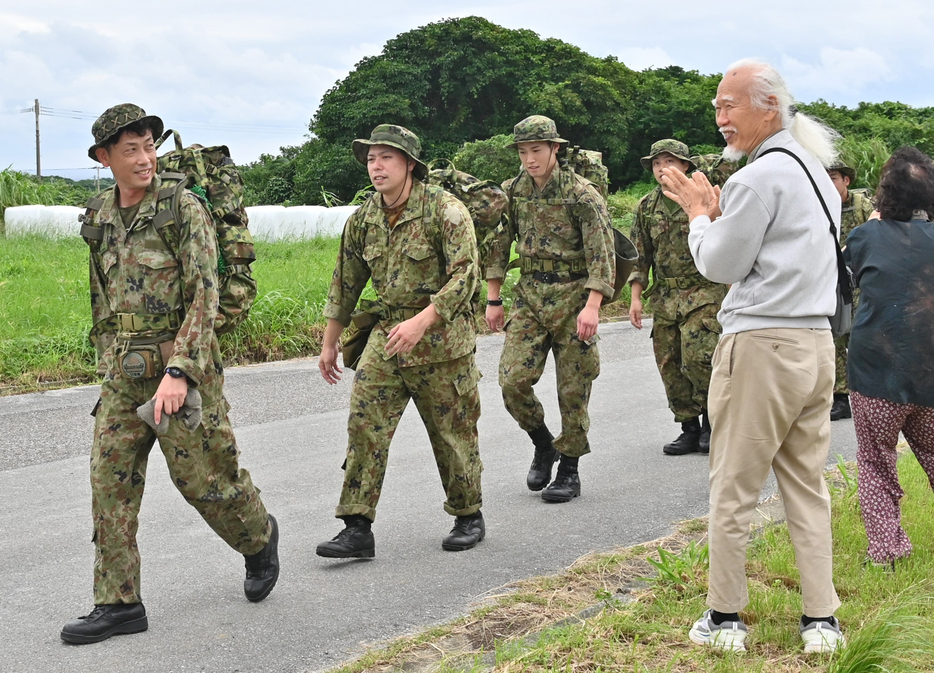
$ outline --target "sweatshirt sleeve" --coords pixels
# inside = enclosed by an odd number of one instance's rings
[[[706,216],[695,217],[690,223],[689,246],[696,265],[701,274],[713,282],[731,284],[743,280],[751,271],[759,253],[765,233],[773,217],[758,194],[748,186],[730,181],[721,194],[722,216],[713,221]]]

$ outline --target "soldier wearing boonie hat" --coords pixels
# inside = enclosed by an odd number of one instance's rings
[[[709,453],[710,427],[706,412],[712,357],[721,331],[716,316],[728,287],[708,281],[697,270],[688,245],[689,224],[687,215],[678,204],[664,196],[660,185],[639,201],[630,235],[640,255],[629,278],[632,291],[629,318],[635,327],[641,330],[643,299],[652,296],[653,323],[651,336],[657,365],[664,385],[669,406],[682,430],[678,438],[664,445],[663,452],[668,455],[682,455],[694,452]],[[641,159],[641,163],[660,183],[661,169],[668,167],[687,173],[697,168],[686,144],[674,139],[663,139],[652,144],[649,154]],[[653,285],[642,293],[648,283],[650,268],[653,272]]]
[[[200,199],[183,187],[166,187],[159,175],[154,137],[163,134],[163,121],[133,104],[120,104],[105,111],[92,125],[94,141],[87,154],[112,170],[116,184],[90,200],[80,231],[90,248],[91,341],[97,351],[102,393],[92,414],[96,416],[90,463],[91,505],[94,528],[94,610],[62,627],[61,639],[72,644],[96,643],[115,635],[146,631],[149,623],[141,597],[141,562],[136,537],[148,458],[157,438],[175,487],[229,546],[245,557],[244,594],[252,602],[262,601],[276,584],[279,570],[277,551],[278,526],[268,513],[248,472],[241,468],[223,394],[223,362],[214,329],[218,298],[216,230]],[[176,235],[177,247],[171,248],[155,225],[160,215],[172,215],[162,223]],[[168,200],[178,205],[157,211]]]
[[[856,170],[839,159],[826,168],[828,173],[841,198],[840,246],[845,247],[848,235],[853,229],[869,220],[874,209],[871,190],[865,189],[849,189],[856,179]],[[843,335],[834,339],[835,349],[835,380],[830,418],[834,421],[852,417],[848,393],[848,384],[846,366],[849,335]],[[854,288],[853,299],[853,310],[855,313],[859,297],[859,290]]]
[[[469,550],[485,538],[477,425],[480,413],[479,372],[475,363],[476,330],[473,314],[473,297],[480,283],[477,243],[469,210],[454,196],[424,181],[428,174],[417,135],[400,125],[382,124],[373,129],[369,139],[354,139],[351,150],[358,161],[365,165],[376,192],[347,220],[323,315],[328,318],[318,367],[326,383],[337,383],[343,370],[337,365],[341,333],[351,322],[359,298],[369,280],[379,299],[368,307],[373,327],[356,367],[351,395],[344,483],[335,515],[346,527],[332,539],[317,545],[317,555],[330,558],[375,557],[375,540],[372,530],[393,434],[411,397],[425,425],[446,495],[444,510],[455,517],[454,527],[441,545],[447,551]]]
[[[515,241],[522,276],[514,287],[515,296],[499,366],[499,378],[505,407],[533,442],[534,453],[526,484],[531,491],[541,491],[544,502],[566,503],[581,494],[578,459],[590,452],[587,434],[590,423],[588,412],[592,383],[599,373],[598,335],[599,309],[604,297],[612,297],[615,274],[614,240],[606,204],[595,186],[560,163],[559,154],[568,141],[559,135],[554,120],[541,115],[532,115],[515,124],[511,147],[516,149],[523,167],[520,175],[502,184],[509,198],[509,220],[492,253],[485,273],[488,283],[487,325],[495,332],[505,327],[505,313],[499,291],[510,263],[510,248]],[[554,354],[562,433],[555,439],[546,425],[543,407],[532,386],[541,377],[549,350]],[[560,460],[554,480],[550,479],[555,460]]]

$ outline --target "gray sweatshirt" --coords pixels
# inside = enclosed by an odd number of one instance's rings
[[[806,328],[829,329],[829,318],[835,311],[837,274],[836,253],[829,229],[829,222],[806,174],[793,158],[781,153],[773,153],[757,159],[763,150],[773,147],[785,147],[802,159],[819,187],[839,233],[841,205],[840,197],[821,163],[783,130],[766,139],[751,153],[748,164],[729,178],[722,190],[720,201],[722,216],[713,221],[703,215],[690,222],[689,246],[698,270],[711,281],[732,285],[717,316],[725,334],[768,328]]]

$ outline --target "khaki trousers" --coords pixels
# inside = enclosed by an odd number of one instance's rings
[[[829,493],[823,475],[829,450],[830,428],[829,416],[834,380],[834,344],[829,330],[783,328],[754,330],[723,336],[715,352],[708,401],[712,427],[710,458],[710,515],[709,524],[710,562],[708,606],[720,612],[738,612],[749,603],[745,564],[751,519],[770,468],[775,472],[799,569],[805,615],[812,617],[830,617],[840,604],[832,582],[832,548]]]

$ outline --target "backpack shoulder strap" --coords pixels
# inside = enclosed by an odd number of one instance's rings
[[[833,239],[836,252],[838,272],[838,279],[844,302],[848,304],[852,303],[852,290],[847,269],[845,264],[837,235],[837,230],[828,207],[813,177],[802,160],[796,154],[785,148],[775,147],[763,151],[759,156],[763,156],[769,153],[780,152],[792,157],[801,167],[807,176],[821,204],[830,225],[829,229]]]
[[[99,247],[100,243],[103,239],[103,228],[97,223],[97,214],[104,204],[103,195],[104,191],[88,199],[85,212],[79,216],[79,222],[81,223],[80,234],[89,245]]]
[[[165,245],[177,259],[179,255],[181,214],[180,213],[180,202],[189,180],[185,174],[167,172],[160,175],[163,183],[156,196],[156,212],[153,218],[153,225]]]

